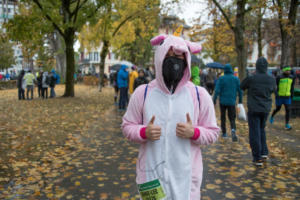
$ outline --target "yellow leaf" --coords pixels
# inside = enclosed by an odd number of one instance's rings
[[[130,196],[131,195],[127,192],[122,192],[122,198],[126,198]]]
[[[250,194],[252,191],[253,190],[249,187],[245,187],[243,192],[246,194]]]
[[[236,198],[231,192],[227,192],[225,196],[227,198],[231,199],[235,199]]]
[[[40,196],[40,191],[35,191],[34,196]]]
[[[215,184],[221,184],[222,182],[222,180],[218,179],[214,181],[217,183]]]
[[[275,186],[280,189],[285,189],[286,188],[286,184],[283,182],[277,182]]]
[[[212,184],[207,184],[206,187],[208,189],[216,189],[218,187],[216,185]]]
[[[79,180],[78,182],[77,180],[75,183],[76,186],[79,186],[80,184]]]
[[[108,197],[107,193],[101,193],[100,196],[100,200],[106,200]]]

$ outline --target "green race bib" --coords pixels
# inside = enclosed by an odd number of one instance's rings
[[[161,185],[159,180],[157,179],[143,184],[138,184],[138,189],[141,196],[142,200],[159,200],[165,197],[166,196]]]

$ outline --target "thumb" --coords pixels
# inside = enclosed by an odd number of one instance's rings
[[[190,117],[189,113],[186,114],[187,119],[187,123],[192,123],[192,121]]]
[[[153,125],[155,120],[155,116],[152,116],[151,121],[150,119],[149,125]]]

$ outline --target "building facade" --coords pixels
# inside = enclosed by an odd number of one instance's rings
[[[79,65],[79,70],[84,74],[90,74],[94,75],[99,74],[99,68],[101,60],[100,55],[101,51],[101,47],[89,51],[86,49],[80,52]],[[105,74],[109,74],[109,67],[114,65],[120,63],[120,62],[114,53],[110,50],[109,51],[109,52],[107,56],[106,55],[104,72]]]
[[[0,28],[4,33],[5,31],[5,30],[2,25],[10,19],[12,19],[14,15],[17,11],[17,5],[18,1],[16,0],[0,0]],[[22,51],[20,45],[14,45],[13,48],[14,52],[15,64],[6,70],[0,70],[0,73],[6,73],[7,71],[10,73],[16,73],[16,74],[23,69],[23,60]]]

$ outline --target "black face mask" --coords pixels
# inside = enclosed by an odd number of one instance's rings
[[[171,91],[173,94],[178,84],[182,78],[184,74],[185,66],[186,68],[186,63],[184,59],[181,59],[176,57],[170,56],[172,57],[166,57],[163,62],[163,68],[162,66],[164,82],[169,90],[173,89]]]

